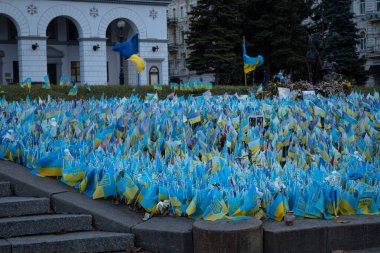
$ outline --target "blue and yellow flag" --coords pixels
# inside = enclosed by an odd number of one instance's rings
[[[44,82],[42,88],[45,89],[51,89],[49,76],[47,75],[45,76],[44,77]]]
[[[49,157],[43,158],[37,161],[36,164],[36,168],[39,175],[44,176],[62,176],[63,160],[63,159],[60,155],[60,151],[56,151],[50,154],[49,153]]]
[[[95,189],[95,190],[92,197],[94,199],[103,198],[116,195],[117,189],[116,191],[116,186],[114,174],[114,170],[111,166],[108,170],[102,177],[99,182],[96,182]]]
[[[75,83],[74,87],[69,90],[68,96],[77,96],[78,89],[78,85],[76,84]]]
[[[251,57],[246,54],[246,47],[244,42],[243,45],[243,50],[244,68],[244,73],[246,74],[250,72],[255,70],[258,67],[262,65],[263,65],[264,61],[263,57],[260,55],[259,55],[256,57]]]
[[[137,68],[138,73],[141,73],[145,68],[145,63],[143,59],[138,55],[139,50],[138,49],[138,34],[135,34],[132,38],[127,41],[120,43],[116,44],[113,48],[113,51],[120,52],[121,56],[126,58],[126,59],[131,61],[135,63]]]

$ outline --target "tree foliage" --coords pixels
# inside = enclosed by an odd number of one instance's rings
[[[347,77],[355,79],[359,84],[366,82],[366,73],[364,69],[365,59],[359,57],[356,46],[358,42],[358,31],[353,20],[353,14],[351,10],[352,1],[348,0],[323,0],[316,11],[315,20],[317,25],[317,29],[323,34],[322,51],[322,55],[325,57],[332,56],[333,60],[338,63],[341,73]]]
[[[308,39],[308,31],[304,21],[309,17],[311,4],[307,1],[301,0],[294,0],[290,1],[282,0],[251,0],[246,2],[244,26],[244,32],[247,36],[248,41],[254,45],[254,51],[263,55],[266,62],[266,67],[271,73],[275,73],[281,69],[284,69],[295,77],[301,77],[306,71],[306,55]]]
[[[228,0],[200,0],[190,13],[190,29],[188,36],[187,43],[191,52],[187,60],[189,69],[194,70],[199,74],[208,73],[215,73],[216,77],[216,84],[237,84],[241,83],[243,66],[241,48],[242,35],[241,22],[241,2]]]

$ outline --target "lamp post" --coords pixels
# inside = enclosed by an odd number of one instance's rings
[[[127,23],[123,20],[119,20],[117,23],[117,26],[119,30],[119,42],[122,43],[123,41],[124,36],[123,34],[123,30],[126,24]],[[121,54],[120,57],[120,68],[119,79],[120,85],[124,85],[124,77],[123,62],[124,58]]]

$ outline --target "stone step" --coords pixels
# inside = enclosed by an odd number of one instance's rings
[[[44,214],[49,213],[50,207],[50,202],[48,198],[44,198],[22,197],[4,197],[0,199],[0,218],[5,217],[14,217],[27,215]]]
[[[3,253],[11,253],[11,245],[5,240],[4,239],[0,239],[0,252]]]
[[[0,238],[7,238],[19,236],[32,235],[54,233],[92,230],[92,216],[88,215],[77,215],[57,214],[52,215],[40,215],[26,216],[6,218],[0,218]]]
[[[11,191],[10,184],[9,182],[0,182],[0,197],[12,196],[10,195],[12,195]]]
[[[26,252],[31,253],[56,253],[93,252],[102,252],[125,251],[130,248],[134,247],[134,234],[106,232],[91,231],[89,232],[78,232],[56,235],[43,235],[20,237],[16,237],[7,239],[12,248],[12,253],[22,253]]]

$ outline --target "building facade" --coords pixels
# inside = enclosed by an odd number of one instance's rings
[[[138,84],[145,85],[155,82],[168,83],[168,70],[167,29],[166,10],[170,0],[100,0],[94,1],[78,0],[74,1],[44,0],[33,1],[25,0],[0,0],[0,84],[6,84],[17,83],[31,77],[33,82],[42,82],[47,74],[53,84],[58,83],[61,76],[68,77],[72,81],[93,85],[100,84],[119,84],[122,79],[125,84],[134,85]],[[139,56],[145,60],[146,66],[145,70],[139,75],[134,64],[121,58],[119,54],[111,50],[117,42],[126,40],[137,33],[139,34]]]
[[[358,51],[360,55],[364,55],[367,59],[366,68],[369,72],[369,78],[366,85],[371,86],[380,85],[380,0],[353,0],[353,11],[355,15],[354,19],[358,29],[360,38],[358,45]]]
[[[189,12],[196,6],[197,2],[196,0],[172,0],[168,6],[167,13],[168,35],[169,69],[169,80],[175,82],[185,82],[195,79],[199,81],[209,82],[214,80],[213,74],[196,75],[196,73],[189,70],[186,65],[186,59],[190,52],[186,43],[186,32],[188,32],[190,23],[189,18]]]

